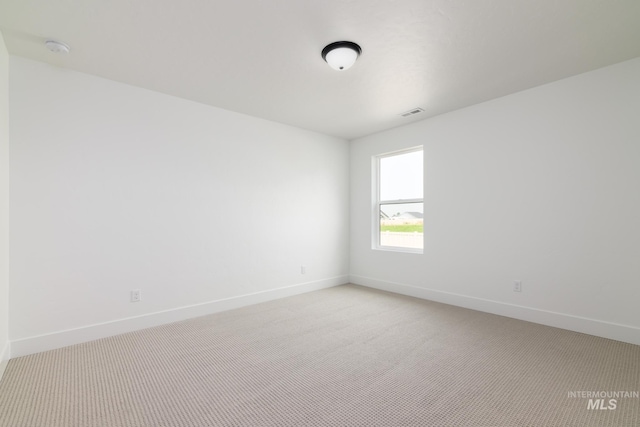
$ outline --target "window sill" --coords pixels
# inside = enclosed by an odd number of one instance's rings
[[[423,249],[413,248],[395,247],[389,246],[379,246],[377,247],[373,247],[372,249],[374,250],[388,252],[396,252],[414,254],[423,254],[424,250]]]

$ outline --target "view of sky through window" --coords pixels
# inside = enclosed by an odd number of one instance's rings
[[[420,150],[392,156],[380,158],[380,201],[407,199],[419,199],[423,197],[423,151]]]

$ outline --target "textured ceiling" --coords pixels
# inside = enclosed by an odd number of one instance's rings
[[[0,28],[10,53],[191,100],[348,139],[352,139],[622,61],[640,56],[640,1],[636,0],[267,0],[1,0],[0,5]],[[353,68],[344,72],[333,71],[319,56],[324,45],[340,40],[356,41],[364,52]],[[43,43],[48,37],[70,44],[71,54],[60,56],[46,50]],[[426,112],[405,119],[399,114],[418,106]]]

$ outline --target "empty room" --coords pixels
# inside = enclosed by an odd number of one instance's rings
[[[636,0],[184,0],[97,1],[1,0],[0,5],[0,427],[186,427],[213,426],[627,427],[640,426],[640,2]]]

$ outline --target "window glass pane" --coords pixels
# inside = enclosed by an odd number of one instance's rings
[[[423,151],[421,150],[380,158],[380,167],[379,171],[380,187],[380,200],[419,199],[423,198]]]
[[[409,203],[407,204],[380,204],[380,246],[386,246],[406,248],[423,249],[423,203]]]

